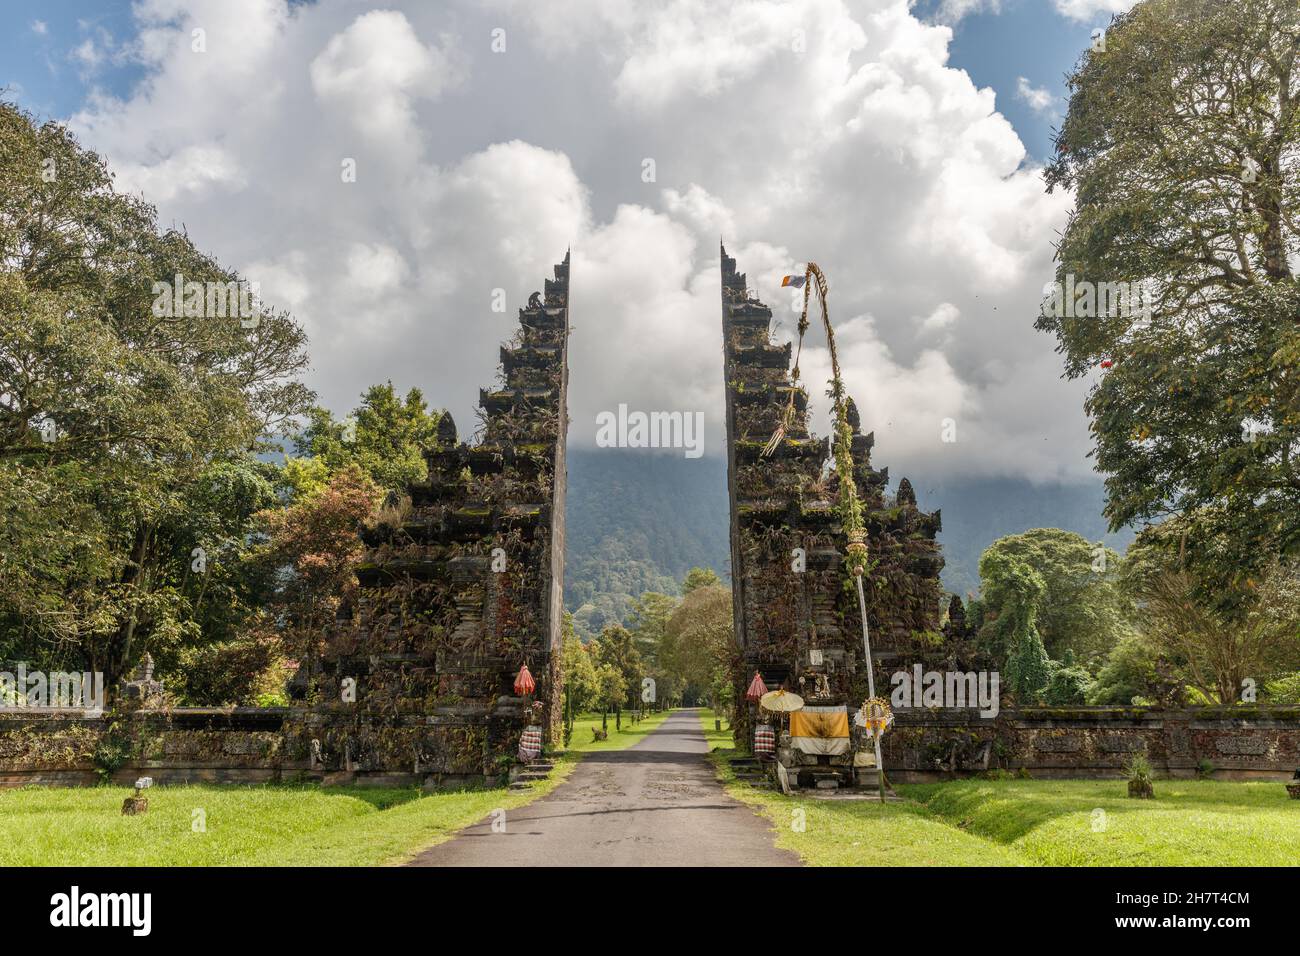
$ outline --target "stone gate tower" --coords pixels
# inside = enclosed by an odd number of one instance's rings
[[[449,414],[440,422],[437,448],[427,455],[428,475],[362,534],[369,551],[358,572],[359,593],[341,612],[327,644],[299,747],[310,747],[325,774],[442,786],[480,782],[501,776],[517,746],[522,727],[536,719],[553,737],[560,720],[560,658],[565,526],[569,255],[521,311],[515,339],[500,348],[502,382],[480,392],[480,441],[462,444]],[[529,701],[514,695],[514,678],[526,663],[538,684]]]
[[[748,293],[746,279],[722,248],[721,269],[732,581],[735,625],[742,658],[735,676],[739,701],[755,669],[761,672],[767,685],[807,693],[824,676],[833,699],[856,708],[867,695],[856,594],[846,588],[843,558],[846,543],[835,507],[836,477],[822,468],[830,453],[829,440],[811,437],[807,421],[807,393],[790,379],[791,345],[771,343],[771,309]],[[878,681],[905,652],[910,660],[940,644],[941,556],[935,536],[940,527],[940,514],[920,512],[910,481],[902,479],[893,498],[887,500],[888,469],[876,470],[869,464],[874,435],[861,433],[857,410],[849,401],[855,478],[862,501],[870,551],[867,602]],[[761,456],[793,394],[796,418],[771,457]],[[795,571],[796,547],[805,555],[806,570]],[[737,722],[737,734],[748,735],[750,729],[744,719]]]

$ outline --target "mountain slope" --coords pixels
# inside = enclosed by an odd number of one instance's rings
[[[567,538],[565,603],[583,630],[595,633],[605,623],[621,620],[630,600],[649,590],[676,593],[677,584],[692,566],[711,567],[726,579],[729,568],[728,513],[725,460],[717,458],[686,459],[679,454],[639,450],[570,448],[568,454]],[[983,550],[997,538],[1037,527],[1059,527],[1123,551],[1134,537],[1130,530],[1111,536],[1101,515],[1105,492],[1100,478],[1087,484],[1041,485],[1015,478],[969,479],[929,482],[914,480],[921,508],[942,508],[945,589],[963,595],[978,588],[978,561]]]

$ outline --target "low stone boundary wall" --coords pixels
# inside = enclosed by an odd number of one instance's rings
[[[884,741],[885,771],[897,782],[917,782],[942,779],[997,769],[1028,772],[1035,777],[1121,777],[1125,763],[1134,755],[1144,754],[1157,774],[1173,777],[1195,777],[1204,768],[1207,775],[1219,779],[1278,779],[1291,776],[1300,765],[1300,707],[1193,707],[1175,711],[1129,707],[1031,708],[1001,712],[996,718],[982,718],[975,710],[901,710]]]
[[[157,783],[208,782],[263,782],[279,780],[310,767],[307,760],[296,760],[288,749],[291,711],[287,708],[189,708],[169,711],[140,711],[91,717],[77,711],[8,712],[0,715],[0,787],[31,785],[91,785],[107,779],[128,784],[141,776],[152,776]]]
[[[357,727],[299,708],[177,708],[88,717],[77,711],[0,712],[0,787],[31,785],[92,785],[106,779],[127,785],[145,774],[161,784],[190,782],[251,783],[302,781],[437,788],[490,783],[467,759],[462,773],[442,755],[434,768],[421,765],[421,747],[412,745],[408,766],[393,742],[428,733],[430,717],[406,715],[389,728]],[[1196,777],[1204,761],[1212,777],[1223,779],[1282,779],[1300,768],[1300,707],[1258,707],[1163,710],[1135,708],[1037,708],[1001,712],[996,718],[984,719],[975,710],[902,710],[884,741],[885,770],[896,783],[938,780],[990,770],[1026,771],[1035,777],[1119,777],[1132,754],[1145,754],[1158,775]]]
[[[0,788],[30,785],[93,785],[105,780],[127,784],[144,775],[161,784],[197,782],[223,783],[308,782],[386,786],[421,786],[429,790],[494,783],[483,770],[486,749],[508,749],[516,730],[509,711],[474,724],[468,718],[431,715],[395,715],[381,725],[353,714],[304,709],[235,707],[144,709],[93,717],[76,710],[0,711]]]

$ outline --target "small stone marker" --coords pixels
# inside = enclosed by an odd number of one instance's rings
[[[153,782],[151,777],[138,778],[135,784],[135,793],[124,800],[122,811],[123,815],[139,815],[148,811],[148,799],[142,795],[142,791],[151,787]]]

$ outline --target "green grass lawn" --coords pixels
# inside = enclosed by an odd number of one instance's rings
[[[425,847],[438,843],[498,808],[516,808],[549,791],[568,771],[558,765],[552,778],[521,792],[501,789],[425,794],[414,788],[393,789],[266,785],[256,787],[199,785],[155,787],[148,791],[149,812],[137,817],[122,816],[119,808],[131,789],[122,787],[62,788],[27,788],[0,792],[0,866],[187,865],[375,865],[398,861]],[[202,810],[207,832],[193,832],[195,810]]]
[[[600,712],[578,714],[575,718],[573,733],[568,749],[570,753],[582,753],[623,749],[633,745],[660,726],[669,715],[670,711],[665,710],[657,713],[650,713],[634,725],[629,714],[623,714],[621,731],[615,729],[615,718],[612,713],[608,715],[607,727],[608,739],[603,741],[594,741],[592,731],[601,729],[602,720]]]
[[[1290,799],[1280,782],[1155,780],[1156,800],[1129,800],[1124,780],[971,780],[900,787],[900,791],[952,825],[968,833],[1018,850],[1032,862],[1045,865],[1104,865],[1227,866],[1300,865],[1300,804]]]
[[[727,750],[735,748],[732,730],[729,723],[726,719],[721,719],[718,723],[722,729],[715,729],[715,719],[719,716],[707,708],[702,708],[701,713],[701,718],[707,743],[710,750],[719,749]]]
[[[576,722],[573,745],[557,762],[550,778],[520,791],[497,789],[424,794],[417,789],[270,785],[260,786],[158,786],[147,791],[150,808],[144,816],[122,816],[121,805],[130,788],[105,786],[88,788],[28,788],[0,791],[0,866],[60,865],[65,866],[128,865],[172,866],[381,865],[401,862],[419,851],[443,841],[499,808],[509,810],[537,799],[562,782],[585,751],[618,749],[634,744],[666,718],[666,712],[632,724],[625,718],[623,733],[615,733],[611,717],[609,740],[592,745],[586,725],[591,714]],[[195,810],[202,810],[206,832],[194,832]]]
[[[1124,781],[971,780],[896,787],[905,802],[882,805],[873,801],[826,801],[757,790],[735,780],[725,759],[731,747],[729,731],[715,733],[712,712],[703,711],[701,720],[713,747],[724,747],[714,757],[728,790],[740,800],[759,807],[775,827],[777,846],[794,850],[810,865],[1156,865],[1300,865],[1300,804],[1289,799],[1281,783],[1156,780],[1154,801],[1129,800]],[[802,832],[791,825],[803,822]]]

